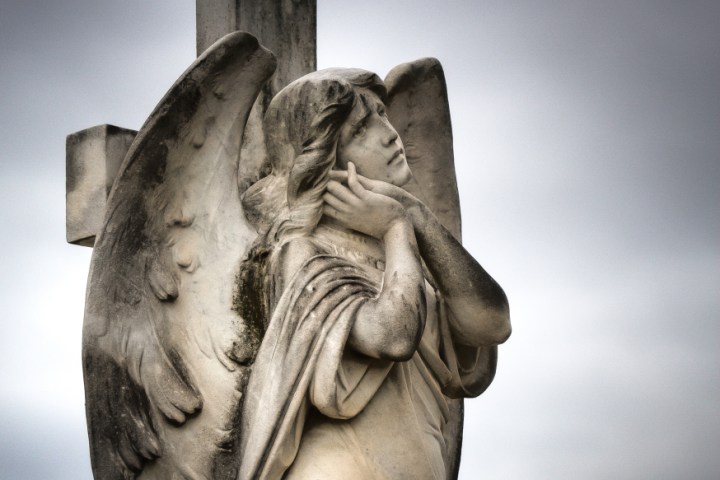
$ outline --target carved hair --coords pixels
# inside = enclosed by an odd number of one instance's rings
[[[264,119],[264,128],[269,159],[272,170],[270,174],[257,182],[244,193],[242,201],[246,217],[270,243],[282,242],[293,236],[308,234],[316,227],[322,215],[322,199],[329,177],[329,172],[335,167],[337,145],[341,129],[360,96],[373,94],[386,101],[386,89],[379,77],[373,73],[357,69],[326,69],[306,75],[287,86],[274,97],[269,106]]]

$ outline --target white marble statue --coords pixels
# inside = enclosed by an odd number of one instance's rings
[[[497,348],[511,334],[507,301],[501,288],[459,243],[459,218],[445,86],[440,65],[430,58],[399,66],[383,82],[373,73],[355,69],[327,69],[304,76],[279,92],[268,105],[263,126],[268,158],[247,160],[240,156],[244,125],[257,93],[274,69],[273,56],[248,34],[234,33],[222,39],[187,70],[153,112],[128,152],[111,192],[104,227],[96,242],[89,282],[83,350],[93,468],[96,478],[201,479],[447,479],[457,475],[463,397],[477,396],[489,386],[495,371]]]

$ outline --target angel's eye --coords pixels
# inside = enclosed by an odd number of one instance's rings
[[[386,109],[384,105],[380,105],[377,110],[378,115],[379,115],[382,117],[386,116]]]
[[[358,124],[355,128],[353,132],[353,136],[359,137],[363,136],[366,132],[367,128],[366,122],[363,121]]]

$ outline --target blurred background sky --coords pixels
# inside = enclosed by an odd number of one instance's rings
[[[443,61],[449,89],[466,246],[504,287],[510,299],[515,333],[502,349],[496,382],[478,399],[468,401],[461,479],[720,479],[720,20],[720,1],[496,1],[318,0],[318,66],[362,67],[385,75],[394,65],[428,55]],[[137,130],[170,85],[195,58],[195,6],[193,1],[0,0],[0,248],[4,273],[0,277],[1,330],[0,341],[0,479],[91,479],[85,424],[80,349],[85,284],[92,250],[65,244],[65,135],[104,122]]]

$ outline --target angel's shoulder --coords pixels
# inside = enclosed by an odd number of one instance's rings
[[[285,278],[290,278],[311,258],[318,255],[327,253],[326,249],[312,237],[302,236],[290,240],[279,246],[274,255],[274,263],[280,271],[281,275]]]

